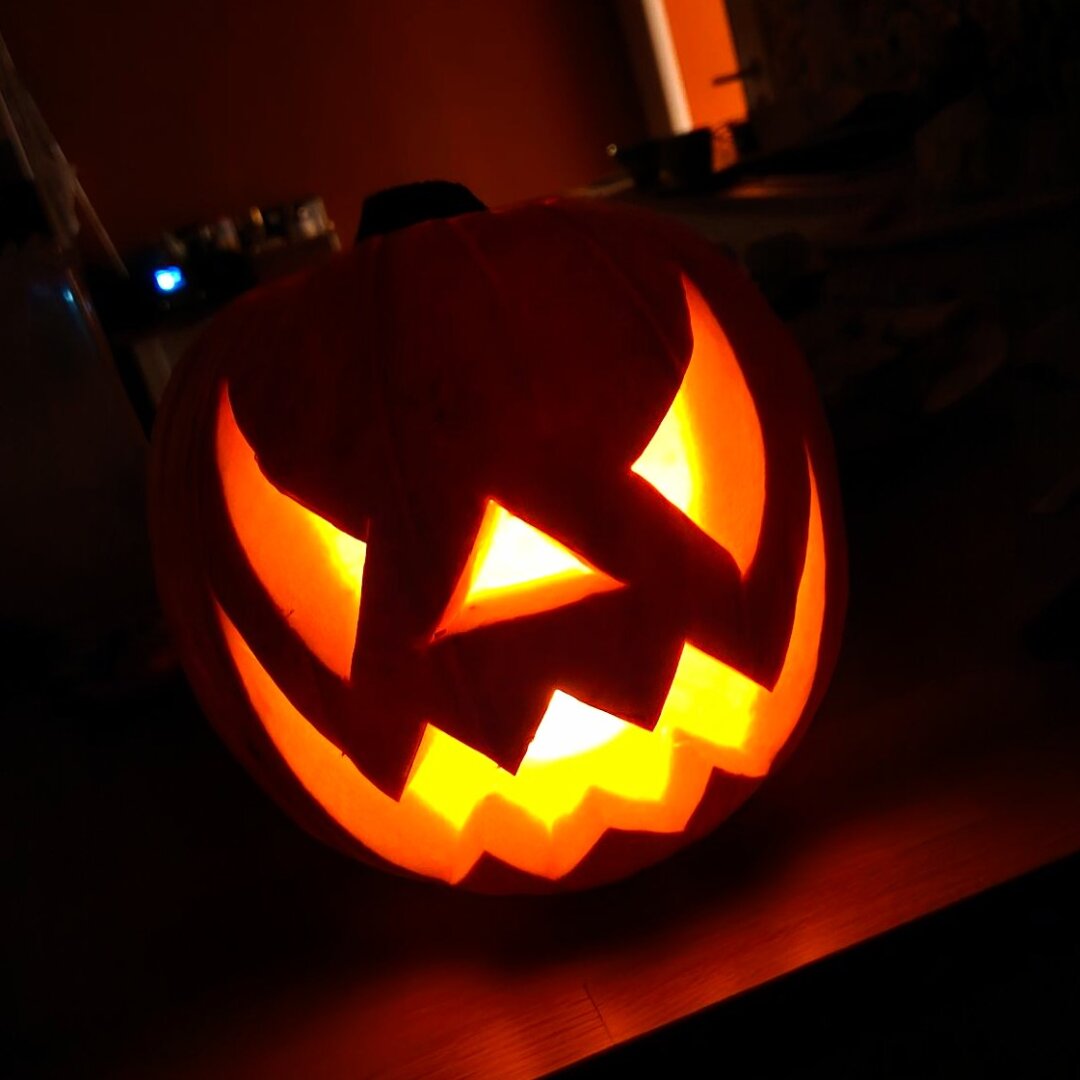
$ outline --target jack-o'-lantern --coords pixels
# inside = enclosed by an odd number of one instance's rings
[[[635,211],[563,199],[486,211],[460,188],[437,184],[398,189],[382,198],[383,216],[367,213],[359,244],[313,272],[254,293],[220,315],[174,377],[155,432],[152,518],[160,591],[196,692],[220,733],[267,789],[311,831],[341,848],[389,867],[493,892],[574,888],[614,879],[651,863],[714,827],[768,774],[818,704],[835,658],[844,601],[844,552],[830,444],[812,383],[791,339],[737,268],[673,224]]]

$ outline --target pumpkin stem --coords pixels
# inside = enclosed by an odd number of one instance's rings
[[[432,180],[391,187],[371,195],[364,200],[356,240],[357,244],[371,236],[389,233],[425,221],[487,210],[487,206],[463,185],[451,181]]]

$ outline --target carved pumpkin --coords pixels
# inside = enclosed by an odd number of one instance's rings
[[[844,597],[844,551],[830,446],[813,385],[790,338],[737,268],[667,221],[608,206],[559,199],[483,213],[451,199],[442,216],[371,235],[321,269],[252,294],[219,317],[173,379],[155,435],[152,517],[160,589],[194,687],[222,736],[269,791],[312,832],[345,850],[391,867],[492,892],[582,887],[631,873],[714,828],[769,772],[818,704],[836,655]]]

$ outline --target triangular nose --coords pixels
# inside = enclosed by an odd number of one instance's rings
[[[549,610],[582,599],[587,596],[621,587],[622,583],[590,565],[565,546],[489,499],[472,552],[435,633],[436,638],[472,629],[479,626]]]

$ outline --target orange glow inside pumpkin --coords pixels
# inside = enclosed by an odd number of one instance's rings
[[[288,622],[317,657],[331,670],[343,678],[349,677],[354,646],[366,549],[366,544],[340,530],[275,488],[262,474],[254,452],[238,428],[227,391],[220,398],[216,435],[217,460],[229,516],[240,544],[253,569]]]
[[[225,639],[248,697],[274,745],[307,791],[349,834],[392,863],[451,882],[462,879],[485,851],[522,870],[556,880],[570,871],[609,828],[657,832],[681,832],[700,801],[714,767],[746,776],[763,776],[800,717],[812,687],[825,608],[825,544],[813,467],[808,461],[812,489],[808,543],[786,662],[772,692],[686,643],[656,729],[649,732],[556,689],[518,773],[508,773],[475,750],[428,723],[400,801],[385,796],[293,707],[260,663],[227,615],[218,608]],[[744,574],[754,557],[764,509],[764,448],[757,413],[729,343],[697,290],[685,283],[695,347],[683,383],[667,415],[633,469],[731,552]],[[355,631],[361,580],[363,543],[341,533],[271,487],[239,431],[224,393],[219,414],[217,450],[230,519],[257,575],[316,655],[334,657],[333,669],[347,678]],[[458,632],[504,610],[517,614],[548,607],[560,587],[618,588],[618,584],[561,546],[491,502],[482,532],[443,627]],[[529,585],[544,607],[521,606]],[[300,578],[310,590],[303,598],[293,583]]]
[[[632,468],[700,527],[712,540],[728,550],[745,576],[757,548],[764,510],[765,494],[765,463],[764,442],[757,411],[730,342],[695,285],[683,278],[694,348],[677,395],[653,437]]]
[[[481,625],[552,609],[602,591],[618,588],[620,583],[590,565],[543,532],[512,514],[493,500],[489,499],[471,556],[435,634],[460,633]]]

